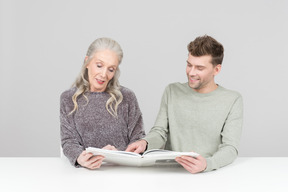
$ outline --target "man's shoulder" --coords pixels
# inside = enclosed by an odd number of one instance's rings
[[[223,94],[227,96],[234,97],[239,98],[237,97],[242,97],[240,93],[237,91],[225,88],[223,86],[219,85],[218,84],[219,90],[219,91],[222,95]]]
[[[166,89],[173,90],[186,90],[187,88],[187,83],[173,82],[175,83],[171,83],[167,85]]]

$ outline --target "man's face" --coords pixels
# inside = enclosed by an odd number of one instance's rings
[[[221,69],[221,65],[219,63],[218,65],[214,67],[211,62],[212,60],[212,56],[210,55],[201,56],[197,57],[193,56],[189,53],[189,55],[187,61],[186,74],[187,74],[189,86],[196,91],[200,93],[207,93],[213,91],[217,86],[214,81],[214,76],[218,74],[219,73]]]

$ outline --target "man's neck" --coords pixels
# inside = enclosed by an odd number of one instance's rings
[[[217,89],[218,88],[218,84],[214,83],[208,86],[206,86],[200,89],[194,89],[195,91],[202,94],[209,93]]]

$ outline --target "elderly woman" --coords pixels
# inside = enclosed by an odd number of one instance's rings
[[[120,45],[114,40],[107,38],[98,38],[89,47],[81,71],[72,88],[66,91],[61,94],[60,113],[61,135],[61,142],[64,154],[75,167],[85,167],[91,169],[95,169],[100,167],[104,156],[94,156],[90,153],[86,153],[85,148],[90,147],[94,147],[115,150],[125,150],[128,144],[140,139],[145,136],[145,132],[143,128],[143,121],[142,116],[135,94],[129,89],[119,85],[118,79],[120,73],[119,68],[123,55]]]

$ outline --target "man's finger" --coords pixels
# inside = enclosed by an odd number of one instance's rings
[[[194,164],[196,164],[200,161],[199,160],[193,157],[189,156],[183,156],[179,157]]]
[[[133,152],[138,153],[142,153],[143,151],[144,150],[139,147]]]
[[[133,152],[138,148],[134,145],[132,144],[128,146],[125,151],[128,152]]]
[[[197,166],[186,160],[182,158],[179,157],[175,159],[182,167],[191,173],[197,173]]]

